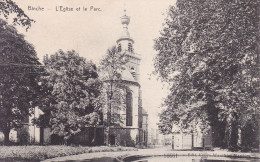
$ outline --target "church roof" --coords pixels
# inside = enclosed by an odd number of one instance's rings
[[[133,76],[127,68],[125,71],[124,69],[121,73],[122,80],[130,81],[135,82],[136,82],[136,81]]]
[[[129,69],[126,68],[125,70],[122,70],[120,74],[121,74],[121,80],[133,82],[137,82],[133,76],[130,72]],[[107,80],[109,79],[108,72],[109,71],[103,71],[100,73],[102,80]]]

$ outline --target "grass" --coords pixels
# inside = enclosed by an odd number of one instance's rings
[[[54,146],[0,146],[0,160],[7,161],[39,161],[51,158],[72,155],[95,152],[109,152],[128,151],[132,151],[137,150],[136,148],[126,147],[120,147],[122,146],[116,147],[101,146],[93,147],[87,147],[79,146],[77,147],[60,145],[56,145]]]

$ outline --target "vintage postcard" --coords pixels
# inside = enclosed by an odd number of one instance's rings
[[[230,161],[259,161],[260,132],[259,127],[260,112],[259,87],[260,83],[259,72],[259,9],[260,3],[256,0],[219,1],[207,0],[201,1],[175,0],[32,0],[0,0],[0,155],[0,160],[10,161],[68,161],[192,161],[215,162]]]

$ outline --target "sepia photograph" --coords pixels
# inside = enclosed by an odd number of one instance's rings
[[[254,162],[260,161],[260,14],[260,0],[254,0],[0,0],[0,161],[7,162],[46,161],[119,162]]]

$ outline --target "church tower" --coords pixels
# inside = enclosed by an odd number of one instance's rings
[[[130,37],[130,33],[128,31],[128,26],[130,22],[130,17],[126,15],[126,10],[124,10],[125,15],[121,17],[121,23],[123,26],[123,30],[119,38],[116,42],[117,42],[117,46],[119,51],[125,53],[126,56],[128,57],[129,61],[127,65],[127,67],[130,72],[137,83],[139,83],[140,71],[139,73],[140,60],[141,60],[139,55],[136,53],[135,53],[133,45],[134,44],[134,40]]]
[[[130,34],[128,30],[128,26],[130,22],[130,17],[126,15],[126,10],[124,10],[124,15],[120,18],[122,26],[122,30],[120,36],[116,41],[118,52],[124,54],[128,59],[125,69],[121,71],[121,80],[124,85],[126,94],[125,100],[126,98],[125,106],[126,104],[126,109],[121,111],[120,115],[124,118],[123,122],[123,126],[119,128],[110,128],[110,138],[111,144],[114,144],[128,146],[134,146],[139,145],[144,142],[144,136],[147,131],[142,128],[143,115],[142,110],[142,101],[140,79],[140,55],[137,54],[134,49],[134,41]]]

